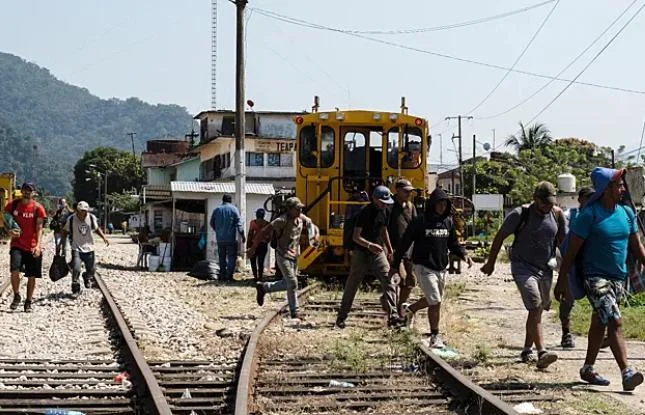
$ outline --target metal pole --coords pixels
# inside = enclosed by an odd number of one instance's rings
[[[442,145],[442,134],[438,134],[439,136],[440,153],[439,155],[440,167],[441,169],[443,165],[443,161],[442,152],[443,152]]]
[[[472,182],[472,190],[471,201],[473,202],[472,223],[472,236],[475,236],[475,227],[476,209],[474,203],[474,196],[476,193],[476,136],[477,135],[473,134],[473,156],[472,165],[473,169]]]
[[[136,134],[135,132],[131,132],[126,134],[130,136],[132,143],[132,147],[133,157],[136,161],[136,155],[134,143],[134,137]]]
[[[614,149],[611,149],[611,163],[612,169],[615,169],[615,153]]]
[[[244,17],[245,7],[248,0],[236,0],[237,16],[236,55],[236,103],[235,126],[235,155],[236,175],[235,179],[236,197],[236,202],[240,212],[240,218],[246,228],[246,176],[245,153],[245,65],[245,45],[244,38],[245,30],[244,26],[245,22]]]
[[[465,182],[463,174],[463,168],[462,145],[462,131],[461,120],[462,118],[460,114],[458,117],[458,124],[459,146],[458,150],[459,152],[458,156],[459,158],[459,172],[460,190],[459,195],[463,196],[464,192],[463,190]]]
[[[108,173],[109,172],[105,171],[104,176],[105,176],[104,181],[104,229],[107,229],[108,217]]]

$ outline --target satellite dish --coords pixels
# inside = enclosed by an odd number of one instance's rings
[[[491,145],[489,143],[485,143],[483,144],[483,148],[485,151],[489,151],[491,149]]]
[[[254,107],[254,102],[251,100],[247,100],[247,105],[252,108]]]

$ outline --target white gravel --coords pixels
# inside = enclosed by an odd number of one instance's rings
[[[0,358],[25,359],[112,359],[113,355],[100,306],[101,297],[97,290],[86,290],[76,299],[71,299],[71,276],[54,283],[48,279],[48,269],[51,262],[54,247],[51,234],[46,240],[43,261],[43,278],[37,281],[32,313],[24,313],[22,304],[15,312],[8,309],[13,297],[11,288],[4,292],[0,300]],[[5,279],[9,277],[9,245],[0,245],[0,268]],[[20,291],[24,303],[26,295],[26,280],[22,278]]]

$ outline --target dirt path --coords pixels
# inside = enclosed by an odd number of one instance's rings
[[[555,310],[548,311],[543,320],[545,337],[548,348],[559,354],[559,360],[546,371],[538,371],[534,365],[522,364],[518,359],[524,340],[524,328],[526,313],[510,273],[510,265],[499,263],[494,275],[486,277],[475,267],[461,275],[450,275],[448,281],[458,293],[457,297],[447,301],[443,310],[442,329],[446,343],[458,351],[460,358],[456,364],[472,368],[463,370],[480,383],[501,380],[527,382],[538,388],[552,390],[554,395],[564,399],[553,407],[536,401],[535,406],[542,409],[554,409],[563,414],[591,413],[602,414],[625,413],[645,414],[644,387],[642,386],[633,393],[623,393],[620,372],[609,349],[601,350],[595,368],[612,382],[609,387],[593,387],[579,380],[579,370],[583,363],[587,344],[586,338],[575,336],[576,349],[566,351],[560,347],[561,330]],[[645,342],[628,341],[628,349],[631,365],[639,370],[645,368]],[[423,332],[427,331],[427,320],[424,314],[419,314],[414,328]]]

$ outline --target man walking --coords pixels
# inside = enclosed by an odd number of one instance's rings
[[[451,202],[444,191],[438,188],[431,193],[426,206],[424,215],[418,216],[412,221],[396,246],[390,276],[396,274],[410,247],[414,243],[411,260],[417,278],[425,297],[407,308],[408,313],[412,314],[423,308],[428,307],[428,315],[431,331],[429,346],[433,348],[445,348],[439,331],[440,313],[443,294],[445,285],[446,269],[449,263],[449,252],[459,257],[472,266],[472,260],[467,255],[465,250],[458,242],[455,226],[450,216],[451,208]]]
[[[290,197],[285,202],[286,212],[275,219],[257,233],[254,238],[252,245],[247,252],[250,257],[254,256],[259,246],[266,240],[266,236],[274,232],[277,239],[276,252],[276,262],[282,274],[282,279],[278,281],[267,283],[258,282],[256,285],[258,305],[263,306],[265,294],[273,292],[287,291],[287,296],[291,318],[302,318],[298,313],[298,304],[296,293],[298,288],[297,273],[297,261],[301,251],[300,242],[303,230],[315,229],[311,219],[301,213],[304,206],[297,197]],[[318,232],[313,231],[315,239]]]
[[[50,222],[50,228],[54,233],[54,240],[57,247],[61,242],[61,233],[62,229],[66,222],[68,218],[73,212],[71,208],[68,205],[65,198],[60,198],[58,202],[57,210],[55,212]],[[63,247],[63,255],[65,252],[65,247]]]
[[[243,244],[246,240],[244,234],[244,230],[238,209],[232,203],[232,198],[229,194],[224,194],[222,200],[223,203],[214,210],[210,220],[210,226],[215,231],[216,235],[218,249],[220,274],[219,275],[220,281],[224,282],[232,280],[235,269],[238,250],[237,239],[238,232]]]
[[[42,253],[41,248],[43,225],[47,215],[42,205],[32,198],[36,187],[31,183],[24,183],[21,188],[22,199],[9,202],[5,207],[5,212],[10,213],[22,231],[19,235],[13,234],[10,247],[10,261],[11,281],[14,297],[9,309],[14,310],[20,305],[21,297],[19,292],[20,286],[20,272],[24,272],[24,276],[28,278],[26,297],[24,305],[24,312],[32,312],[32,300],[37,278],[42,278]]]
[[[572,335],[570,331],[570,315],[575,302],[573,298],[570,296],[560,301],[559,316],[561,322],[562,332],[561,346],[564,348],[575,348],[575,343]],[[578,193],[578,202],[579,204],[578,209],[572,209],[569,221],[569,229],[571,229],[577,217],[577,215],[582,209],[594,192],[594,189],[589,187],[583,187]]]
[[[588,336],[587,352],[584,365],[580,370],[581,379],[595,385],[607,386],[610,382],[595,371],[593,367],[607,328],[610,347],[621,372],[623,390],[632,391],[643,382],[643,375],[629,367],[625,342],[622,332],[622,320],[618,305],[624,295],[624,282],[627,277],[627,248],[645,264],[645,249],[640,241],[636,219],[633,211],[620,203],[624,190],[625,169],[617,170],[597,167],[590,173],[595,192],[581,212],[573,224],[570,244],[562,264],[555,290],[556,299],[563,300],[571,296],[567,281],[569,270],[581,248],[582,250],[582,270],[584,290],[593,309]]]
[[[493,241],[487,263],[480,270],[489,276],[493,273],[497,256],[504,240],[511,234],[515,235],[510,256],[512,274],[528,313],[524,346],[521,356],[522,362],[528,362],[534,359],[532,347],[534,343],[538,353],[537,369],[545,369],[557,360],[557,355],[546,350],[543,337],[542,322],[543,310],[550,310],[551,302],[550,294],[554,269],[557,265],[554,248],[564,240],[566,223],[562,211],[556,207],[556,190],[553,184],[546,182],[539,182],[534,191],[534,201],[529,205],[516,208],[508,214]]]
[[[388,225],[388,233],[392,246],[396,249],[401,246],[402,238],[406,230],[416,217],[417,213],[414,204],[410,202],[410,196],[413,189],[411,182],[405,179],[401,179],[396,182],[395,187],[396,192],[394,196],[394,202],[390,210]],[[404,317],[403,312],[403,304],[406,303],[416,283],[416,277],[413,268],[413,264],[410,258],[410,252],[401,252],[402,258],[400,265],[392,266],[389,274],[392,274],[396,271],[400,277],[400,293],[397,305],[397,311],[400,317]]]
[[[63,239],[69,235],[69,239],[72,253],[72,294],[75,295],[79,294],[81,290],[79,279],[82,271],[82,262],[85,266],[86,271],[83,275],[84,285],[88,290],[90,288],[95,275],[95,262],[94,241],[92,233],[94,231],[102,238],[107,247],[109,242],[98,225],[98,220],[93,214],[89,213],[89,204],[83,200],[77,203],[77,212],[69,217],[62,230]]]
[[[250,257],[251,266],[253,275],[256,281],[262,281],[265,259],[266,257],[271,236],[268,232],[264,239],[260,241],[255,250],[254,256]],[[254,240],[254,236],[270,223],[265,220],[266,211],[262,208],[256,209],[256,219],[250,222],[247,245],[247,249],[250,249]]]
[[[377,186],[372,193],[372,202],[361,209],[357,215],[353,235],[353,240],[355,247],[352,255],[350,273],[347,279],[339,312],[335,323],[337,327],[342,329],[346,326],[345,322],[360,284],[366,275],[373,275],[380,281],[382,290],[381,304],[388,317],[388,326],[398,328],[404,325],[404,321],[399,316],[397,310],[397,302],[398,286],[389,277],[389,262],[392,258],[392,248],[388,234],[387,227],[388,221],[386,207],[394,203],[389,190],[386,186]]]

